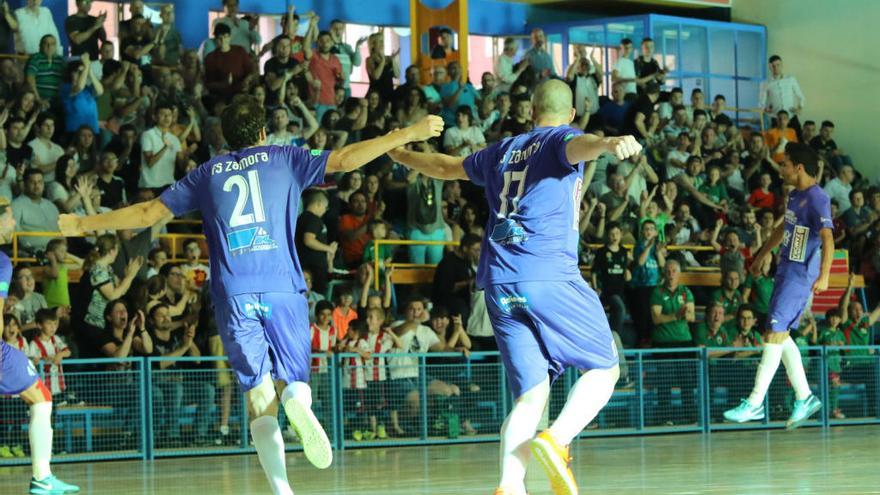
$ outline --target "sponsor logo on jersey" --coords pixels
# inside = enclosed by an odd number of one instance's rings
[[[793,229],[790,242],[789,259],[790,261],[799,262],[804,262],[806,257],[807,245],[810,230],[808,227],[795,225]]]
[[[277,244],[271,237],[265,229],[261,227],[254,227],[227,233],[227,239],[228,248],[232,255],[238,255],[250,252],[271,250],[278,248]]]
[[[524,242],[528,238],[522,226],[517,222],[511,219],[499,219],[499,221],[494,227],[490,239],[494,242],[502,245],[517,244]]]
[[[316,157],[321,155],[322,154],[322,150],[314,149],[310,151],[310,153],[311,155]]]

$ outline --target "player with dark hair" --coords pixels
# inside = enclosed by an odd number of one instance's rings
[[[781,360],[796,394],[795,405],[786,425],[788,429],[795,429],[819,410],[822,404],[810,390],[797,345],[790,336],[790,330],[798,328],[801,315],[811,299],[812,294],[827,290],[834,251],[833,227],[829,197],[817,183],[819,168],[817,154],[808,145],[790,142],[786,146],[780,173],[785,184],[796,187],[789,194],[784,222],[777,227],[753,260],[750,269],[753,275],[759,275],[765,258],[781,244],[773,291],[769,305],[764,347],[751,394],[739,406],[723,413],[727,420],[741,423],[765,418],[764,399]]]
[[[51,393],[38,376],[32,362],[20,351],[0,340],[0,395],[18,395],[30,408],[30,419],[28,432],[33,475],[31,480],[29,494],[55,494],[78,493],[81,488],[63,482],[52,475],[50,468],[53,432],[51,420],[52,406],[52,398]],[[11,242],[15,222],[8,199],[0,197],[0,243],[5,244]],[[0,308],[8,294],[12,270],[12,263],[6,254],[0,251]],[[3,334],[3,323],[0,319],[0,334]]]
[[[569,444],[593,419],[610,398],[619,375],[617,351],[602,304],[578,270],[579,211],[584,185],[584,161],[592,161],[605,152],[616,154],[621,160],[639,153],[642,147],[630,136],[603,139],[570,126],[575,116],[571,89],[562,81],[550,80],[538,86],[533,97],[535,130],[503,140],[465,158],[397,149],[390,154],[394,160],[430,177],[469,180],[484,187],[491,212],[482,246],[476,284],[485,291],[486,304],[516,403],[501,430],[501,481],[495,495],[524,495],[524,478],[531,450],[542,464],[557,495],[577,494],[577,485],[569,466]],[[550,385],[569,365],[585,371],[570,392],[566,404],[549,429],[534,437],[549,395]]]
[[[200,210],[210,253],[210,282],[219,332],[230,362],[246,395],[253,438],[260,462],[275,494],[290,494],[281,429],[277,421],[278,395],[288,419],[299,434],[307,459],[319,468],[327,468],[333,460],[328,437],[311,410],[309,321],[305,282],[294,246],[296,218],[303,190],[323,181],[325,174],[352,171],[398,146],[438,136],[442,130],[442,119],[430,115],[412,126],[331,152],[288,146],[266,146],[265,111],[253,97],[240,95],[223,111],[222,124],[226,141],[239,150],[215,157],[186,175],[154,200],[99,215],[84,217],[63,215],[58,223],[65,236],[88,231],[145,228],[171,216]]]

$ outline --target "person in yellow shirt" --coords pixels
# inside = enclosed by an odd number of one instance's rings
[[[797,135],[795,129],[788,127],[790,118],[787,110],[781,110],[777,113],[776,126],[765,132],[765,140],[772,156],[773,161],[779,164],[784,160],[785,147],[788,142],[798,142]]]

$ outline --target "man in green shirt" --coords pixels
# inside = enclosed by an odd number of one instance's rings
[[[704,320],[696,325],[694,331],[694,344],[699,347],[728,347],[731,345],[728,325],[725,324],[726,316],[724,305],[718,301],[713,301],[706,307]],[[709,351],[709,357],[719,357],[729,353],[728,351]]]
[[[731,270],[722,273],[722,283],[721,287],[713,292],[711,298],[712,302],[720,302],[724,307],[726,317],[725,321],[729,321],[733,319],[742,303],[743,305],[744,299],[740,289],[741,283],[741,277],[739,271]]]
[[[836,419],[841,419],[845,418],[839,407],[839,389],[841,385],[840,373],[842,369],[841,364],[841,349],[832,348],[825,351],[828,374],[829,386],[829,399],[832,412],[832,417]],[[820,333],[819,342],[824,346],[828,346],[837,347],[846,345],[846,339],[840,326],[842,320],[839,308],[831,308],[826,313],[826,318]]]
[[[681,268],[677,259],[667,259],[663,269],[664,279],[662,284],[654,289],[650,297],[650,305],[653,324],[653,348],[672,348],[691,347],[694,342],[688,324],[696,319],[693,295],[687,287],[679,284]],[[696,375],[692,362],[698,357],[692,352],[657,353],[651,358],[657,361],[657,374],[654,378],[658,396],[658,406],[648,420],[658,425],[671,425],[674,419],[685,424],[693,423],[696,419],[697,410],[692,392],[696,385]],[[681,391],[682,407],[678,414],[672,404],[671,390],[672,386],[679,387]]]
[[[40,42],[40,51],[34,54],[29,59],[25,69],[27,85],[38,95],[40,102],[54,103],[58,96],[60,87],[63,81],[66,64],[64,58],[57,54],[57,41],[53,35],[44,35]]]
[[[866,346],[873,344],[873,326],[880,318],[880,304],[869,314],[865,314],[864,309],[860,301],[851,299],[852,291],[855,275],[851,273],[847,288],[841,298],[840,305],[840,316],[846,320],[840,325],[847,346]],[[848,383],[864,383],[866,387],[866,399],[870,407],[877,403],[877,374],[874,366],[873,349],[847,349],[845,366],[843,368],[844,381]]]

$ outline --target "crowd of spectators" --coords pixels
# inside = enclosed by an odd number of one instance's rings
[[[600,135],[633,134],[647,149],[642,156],[622,162],[607,154],[587,165],[581,212],[582,259],[623,347],[757,347],[773,284],[773,260],[756,277],[747,272],[753,254],[783,218],[787,191],[778,172],[789,143],[806,143],[822,157],[821,184],[833,200],[836,246],[849,252],[850,266],[874,285],[880,265],[880,191],[835,143],[833,121],[807,119],[806,98],[778,55],[769,59],[769,77],[759,91],[767,122],[737,121],[724,96],[672,87],[650,40],[622,40],[612,67],[603,67],[600,47],[575,46],[569,67],[557,67],[541,30],[533,30],[527,48],[518,39],[506,39],[493,71],[472,82],[459,62],[451,31],[443,30],[432,54],[432,71],[401,67],[399,49],[387,53],[384,29],[357,40],[347,40],[345,23],[291,10],[280,18],[280,34],[263,44],[256,15],[239,15],[237,0],[228,0],[200,50],[184,48],[171,4],[162,6],[160,25],[147,21],[142,0],[130,1],[130,18],[119,25],[119,47],[106,38],[107,14],[90,15],[91,0],[76,0],[76,13],[57,21],[39,0],[28,0],[26,6],[11,11],[3,1],[0,24],[16,35],[0,62],[0,195],[11,199],[18,232],[55,232],[59,213],[91,214],[150,199],[198,165],[227,149],[218,115],[234,94],[251,94],[267,107],[268,144],[331,150],[411,124],[427,114],[441,114],[448,128],[440,139],[411,146],[462,157],[532,128],[530,91],[547,78],[562,78],[572,86],[577,115],[572,125]],[[468,182],[431,179],[383,158],[304,193],[295,242],[308,284],[314,352],[354,352],[344,394],[360,413],[360,438],[407,434],[406,416],[418,413],[416,361],[408,357],[380,358],[375,354],[447,351],[459,353],[496,349],[481,292],[473,286],[487,212],[481,190]],[[4,312],[4,339],[43,363],[53,391],[69,401],[102,400],[63,380],[63,359],[223,355],[206,288],[209,277],[203,240],[172,244],[159,238],[164,231],[198,234],[198,228],[164,225],[144,231],[97,232],[85,239],[19,236],[18,253],[38,260],[17,265]],[[219,425],[197,424],[195,441],[206,444],[228,436],[232,382],[222,363],[161,361],[162,379],[154,384],[164,445],[180,444],[179,414],[185,390],[199,388],[200,408],[219,402]],[[828,331],[817,333],[808,319],[803,336],[810,343],[872,344],[870,327],[878,317],[850,299],[848,291],[836,320],[827,317]],[[428,384],[435,410],[447,411],[447,402],[474,400],[480,384],[435,375]],[[392,262],[437,265],[431,288],[394,287]],[[692,267],[718,267],[722,286],[706,289],[679,284],[680,277]],[[364,64],[370,82],[364,98],[352,97],[351,70]],[[436,243],[375,249],[374,239],[458,242],[457,246]],[[216,366],[219,380],[192,383],[183,370]],[[326,360],[315,358],[316,397],[327,393]],[[376,413],[388,410],[388,430]],[[59,40],[59,22],[64,22],[67,40]],[[461,431],[476,431],[463,417]],[[71,283],[70,274],[82,272],[79,283]],[[272,54],[260,68],[260,56]]]

